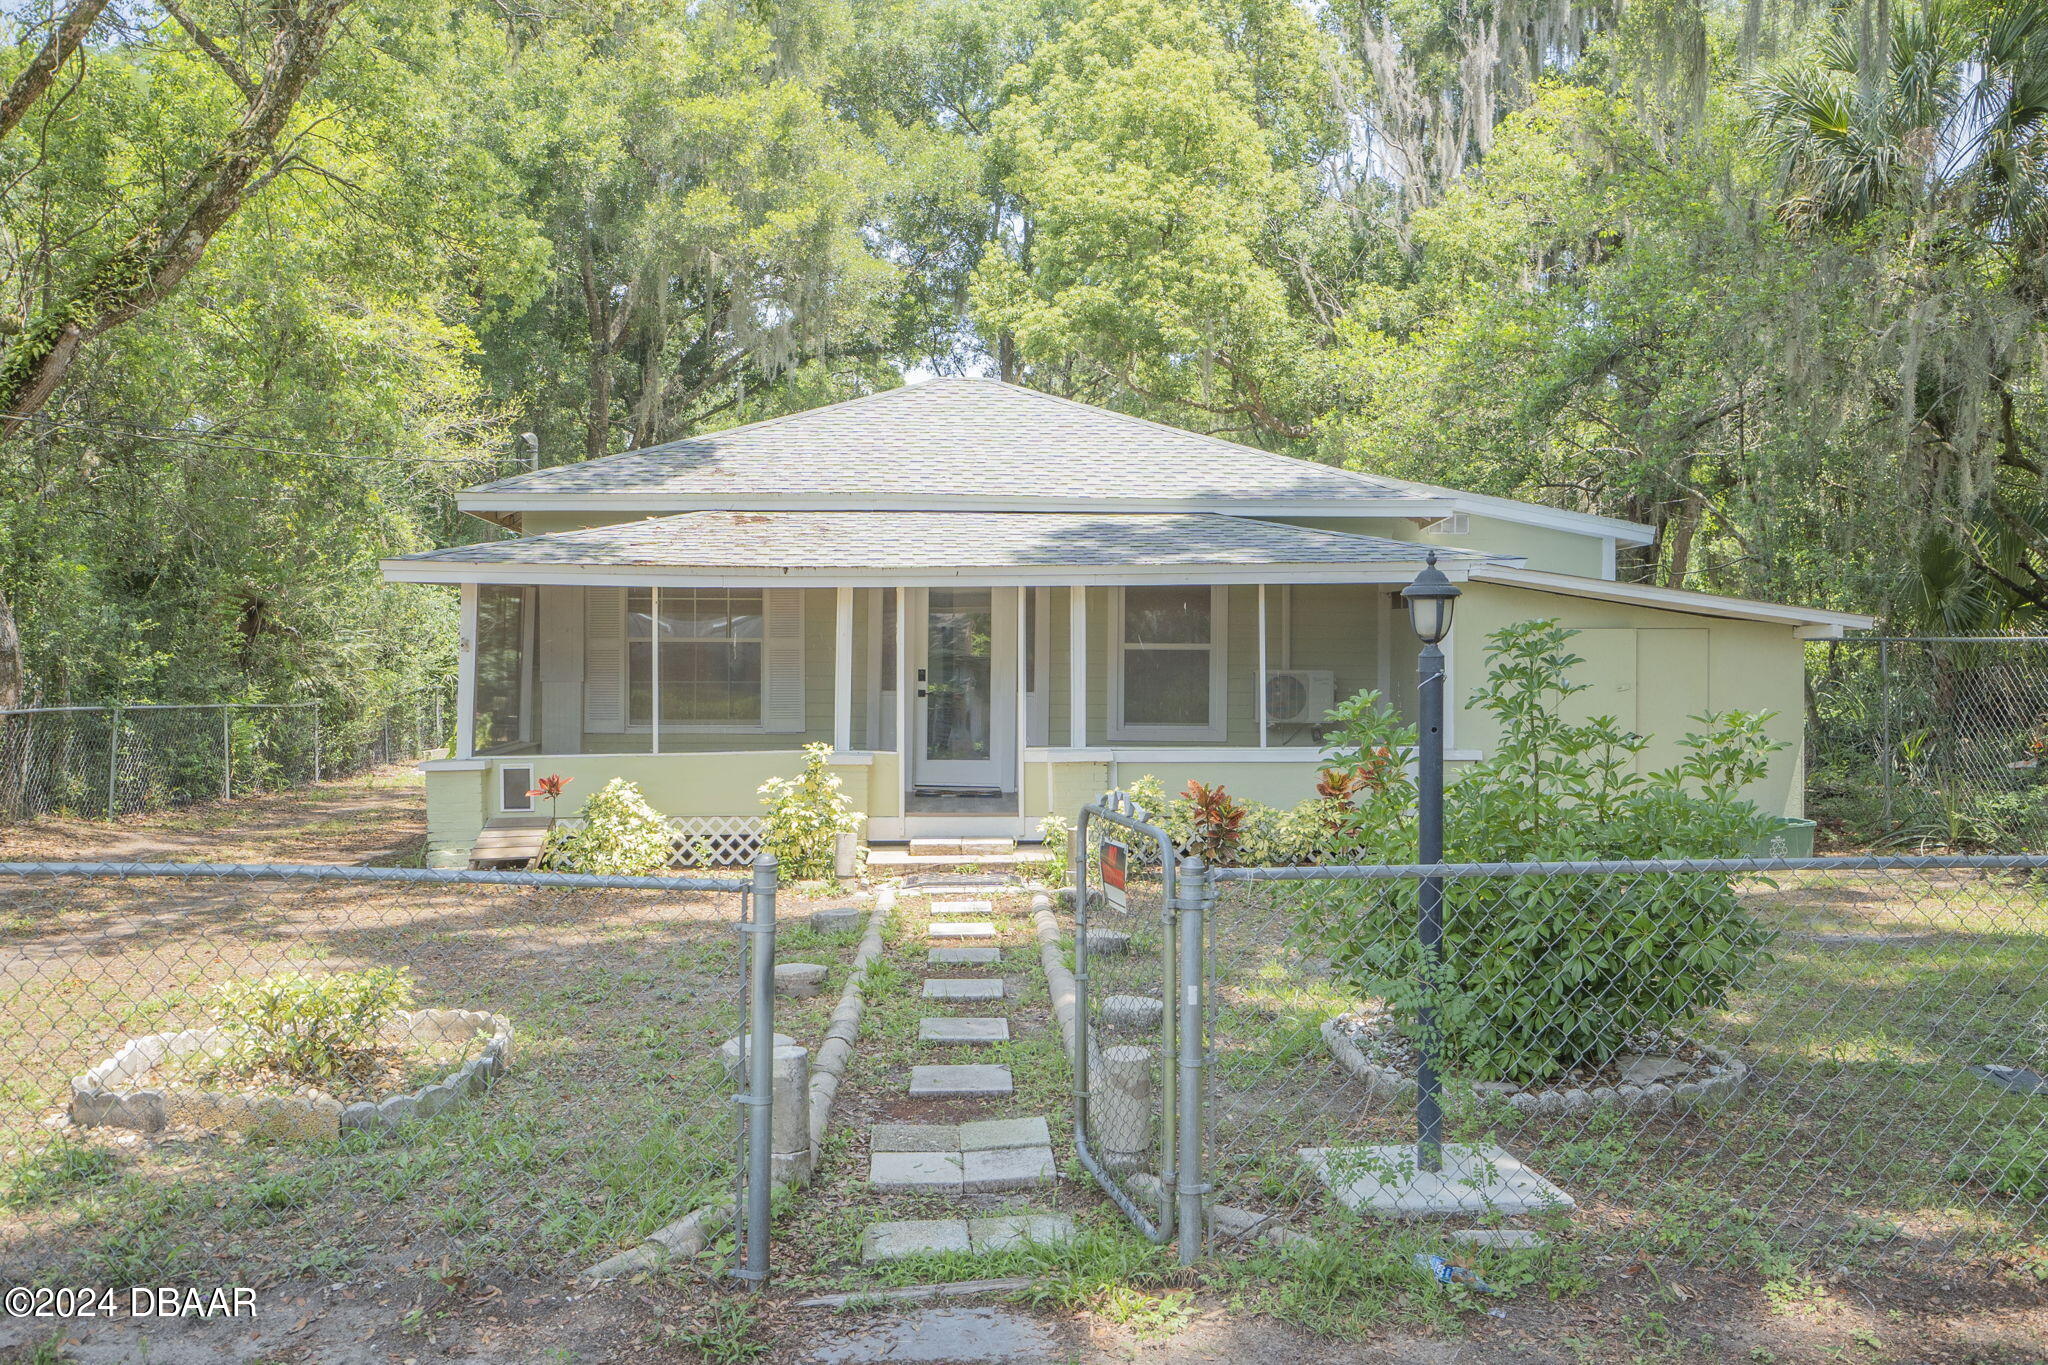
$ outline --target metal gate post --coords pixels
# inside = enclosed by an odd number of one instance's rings
[[[750,935],[750,1018],[748,1030],[749,1093],[743,1102],[748,1106],[745,1262],[734,1274],[757,1290],[765,1286],[769,1270],[769,1214],[772,1189],[772,1125],[774,1042],[774,943],[778,865],[773,852],[763,851],[754,863],[752,893],[755,913],[746,927]]]
[[[1205,1057],[1203,981],[1204,916],[1215,891],[1211,873],[1199,857],[1181,860],[1175,893],[1179,959],[1177,1008],[1178,1020],[1179,1119],[1178,1128],[1178,1260],[1181,1265],[1191,1265],[1200,1257],[1206,1224],[1204,1202],[1209,1189],[1202,1172],[1203,1145],[1201,1127],[1205,1095],[1204,1072]]]
[[[232,739],[233,709],[232,705],[223,705],[222,712],[223,769],[221,795],[223,800],[231,799],[232,791]]]
[[[322,764],[319,703],[313,703],[311,712],[312,724],[312,781],[317,784],[322,781]]]

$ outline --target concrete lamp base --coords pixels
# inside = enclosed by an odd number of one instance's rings
[[[1330,1189],[1338,1201],[1354,1211],[1390,1217],[1418,1217],[1493,1214],[1510,1215],[1576,1208],[1573,1199],[1561,1189],[1498,1146],[1443,1145],[1441,1173],[1419,1171],[1414,1145],[1399,1145],[1301,1149],[1298,1154],[1304,1165]]]

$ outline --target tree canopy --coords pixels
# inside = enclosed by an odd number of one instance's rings
[[[462,0],[40,1],[8,10],[0,121],[0,603],[0,700],[316,698],[363,707],[447,668],[453,607],[437,592],[380,586],[377,557],[486,533],[447,510],[451,490],[523,465],[564,463],[837,400],[926,372],[981,372],[1302,457],[1650,522],[1663,534],[1621,570],[1659,583],[1881,611],[1896,625],[1961,631],[2038,624],[2048,605],[2048,0],[1856,0],[1818,7],[1773,0],[1336,0],[725,0],[506,6]],[[9,622],[19,626],[21,679],[10,685]]]

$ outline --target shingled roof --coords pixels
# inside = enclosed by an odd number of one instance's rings
[[[467,490],[462,505],[486,508],[506,498],[633,495],[715,500],[799,496],[946,498],[1013,494],[1044,498],[1351,501],[1432,499],[1439,491],[1320,464],[1097,408],[995,380],[944,377],[737,428],[498,480]]]
[[[428,551],[384,561],[387,574],[399,578],[457,578],[481,566],[533,571],[631,569],[791,572],[906,571],[943,574],[1008,570],[1253,569],[1268,565],[1343,567],[1415,566],[1429,547],[1383,537],[1339,533],[1216,514],[1120,514],[928,512],[703,512]],[[1439,559],[1455,572],[1480,563],[1520,564],[1520,558],[1438,548]]]

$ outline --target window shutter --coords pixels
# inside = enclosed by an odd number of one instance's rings
[[[591,587],[584,590],[585,626],[584,670],[584,729],[596,733],[619,734],[625,729],[626,657],[624,587]]]
[[[763,594],[764,604],[763,687],[762,712],[763,730],[773,733],[800,733],[806,729],[805,704],[804,616],[803,589],[765,589]]]

